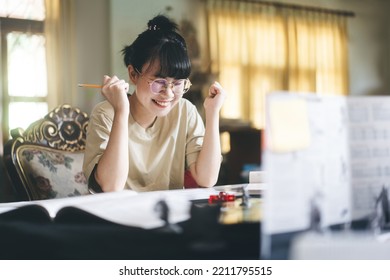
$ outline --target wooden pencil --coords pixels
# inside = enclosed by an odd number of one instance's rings
[[[103,85],[93,84],[78,84],[79,87],[95,88],[101,88],[102,86]]]

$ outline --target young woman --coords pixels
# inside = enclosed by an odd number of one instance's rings
[[[216,82],[210,86],[208,97],[204,100],[205,116],[205,124],[192,103],[182,97],[189,89],[191,84],[188,78],[192,70],[185,41],[177,31],[177,25],[165,16],[159,15],[148,22],[148,29],[139,35],[133,43],[122,50],[130,81],[135,87],[134,92],[128,96],[129,83],[115,76],[104,76],[102,93],[106,100],[96,105],[90,116],[84,162],[84,171],[92,191],[116,191],[128,188],[137,191],[151,191],[183,188],[185,171],[189,169],[193,178],[199,186],[208,187],[216,185],[221,161],[221,152],[219,136],[219,113],[226,95],[222,87]]]

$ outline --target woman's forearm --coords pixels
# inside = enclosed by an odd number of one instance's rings
[[[206,112],[206,125],[204,139],[202,148],[199,154],[194,170],[191,171],[194,178],[199,186],[208,187],[215,185],[218,179],[219,172],[221,163],[221,151],[219,129],[219,117],[218,112],[212,112],[208,116]]]

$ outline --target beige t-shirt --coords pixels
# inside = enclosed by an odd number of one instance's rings
[[[142,127],[135,121],[130,112],[129,117],[129,133],[128,140],[129,162],[129,169],[128,176],[125,188],[131,189],[139,192],[146,191],[162,190],[183,188],[184,182],[184,172],[191,164],[195,163],[203,143],[203,138],[205,130],[203,121],[194,105],[187,100],[182,98],[174,108],[170,111],[168,115],[163,117],[158,117],[152,127],[146,129]],[[91,114],[89,124],[87,130],[87,140],[83,168],[86,177],[88,179],[106,148],[109,138],[114,115],[114,110],[106,100],[96,105]]]

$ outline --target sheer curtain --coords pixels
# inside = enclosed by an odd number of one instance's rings
[[[229,96],[223,108],[222,116],[228,118],[238,118],[249,121],[257,128],[264,128],[264,117],[265,95],[273,90],[282,90],[306,92],[314,92],[318,94],[337,95],[346,95],[348,91],[348,79],[347,24],[346,17],[329,13],[317,12],[300,9],[292,9],[258,3],[220,0],[208,0],[206,5],[211,71],[218,76],[220,81],[229,92]]]
[[[77,83],[74,69],[75,53],[74,49],[75,45],[73,5],[73,0],[45,0],[46,15],[45,26],[46,49],[46,53],[48,77],[48,100],[49,110],[64,103],[73,104],[76,100],[77,89],[76,87]]]

